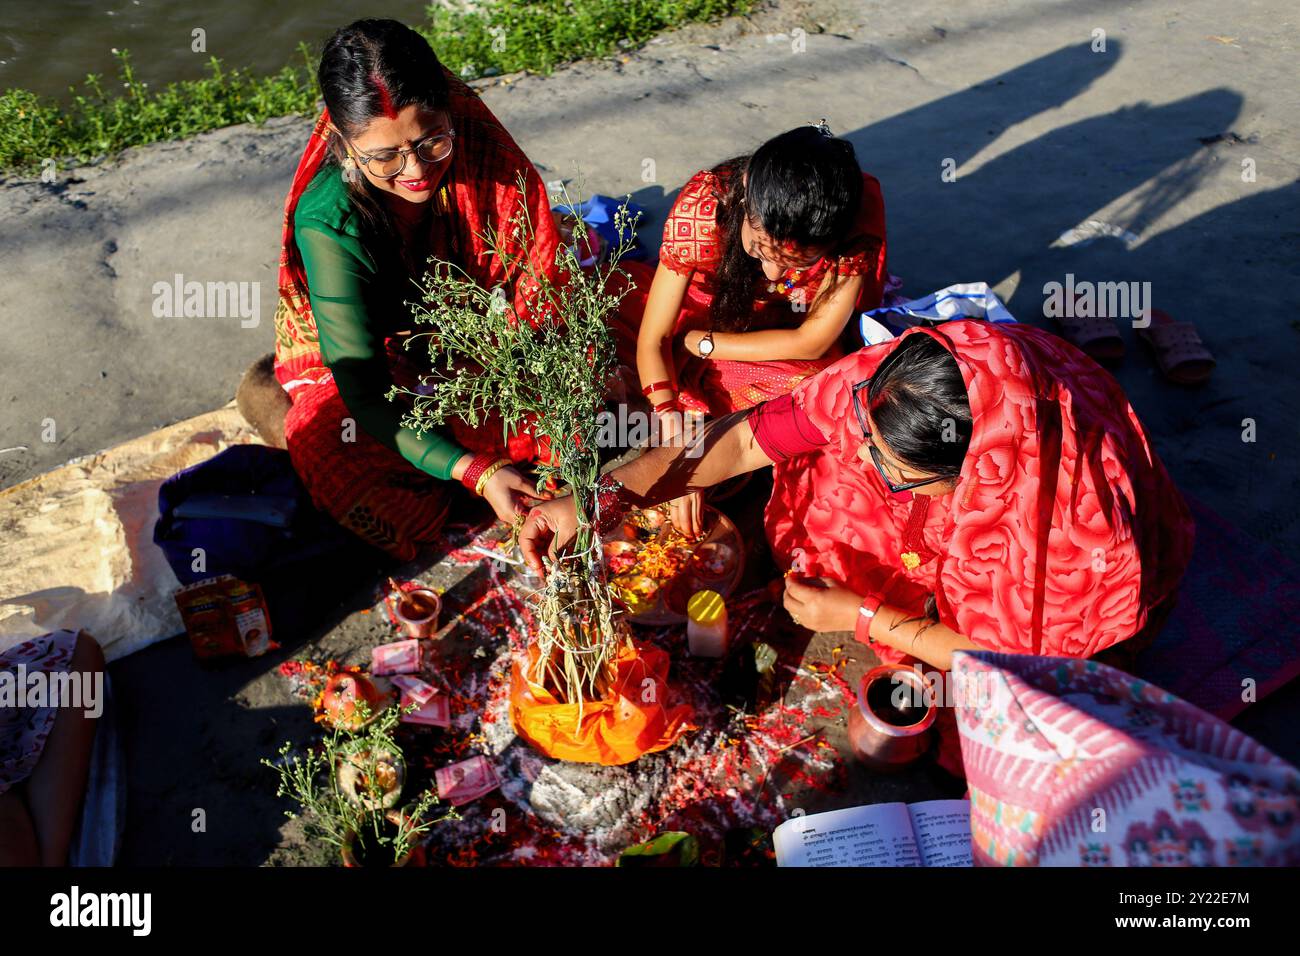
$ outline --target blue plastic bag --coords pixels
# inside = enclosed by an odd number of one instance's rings
[[[864,312],[860,317],[860,330],[865,344],[870,345],[889,340],[909,328],[921,325],[935,325],[950,320],[972,318],[998,323],[1017,321],[985,282],[952,285],[923,297],[898,304]]]
[[[614,221],[615,214],[624,201],[596,193],[584,202],[575,207],[563,204],[553,207],[553,211],[566,216],[575,216],[594,229],[604,242],[606,248],[616,248],[623,239]],[[642,246],[638,237],[633,247],[624,258],[639,261],[647,259],[647,252]],[[644,208],[628,201],[628,213],[633,225],[644,215]]]

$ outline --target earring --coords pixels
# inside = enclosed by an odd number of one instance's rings
[[[342,177],[346,183],[356,182],[359,178],[359,172],[357,164],[351,155],[347,155],[341,163]]]

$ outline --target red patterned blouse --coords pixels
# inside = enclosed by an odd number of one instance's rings
[[[756,310],[802,293],[810,303],[829,269],[836,269],[841,276],[864,275],[866,280],[858,301],[858,308],[874,308],[879,304],[887,277],[885,217],[884,204],[879,183],[871,174],[863,173],[863,189],[860,209],[852,235],[847,237],[835,254],[825,256],[809,269],[787,271],[780,280],[760,286],[756,296]],[[728,191],[727,179],[712,170],[701,170],[682,189],[665,224],[659,262],[678,274],[690,276],[696,291],[711,296],[723,250],[718,225],[718,209]],[[788,323],[792,314],[788,308],[771,311]]]

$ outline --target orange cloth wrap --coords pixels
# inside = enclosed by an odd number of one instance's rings
[[[582,703],[582,721],[578,721],[579,704],[562,702],[544,688],[532,684],[525,678],[518,661],[513,664],[510,715],[515,731],[541,753],[561,760],[609,765],[624,765],[647,753],[657,752],[672,746],[686,731],[696,729],[690,722],[692,707],[687,703],[668,708],[664,703],[668,689],[669,656],[663,650],[636,642],[623,644],[615,661],[616,676],[606,699]],[[536,666],[538,652],[536,644],[528,648],[528,672]]]

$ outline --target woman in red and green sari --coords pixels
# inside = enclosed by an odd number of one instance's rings
[[[325,107],[302,157],[286,204],[276,325],[275,376],[293,403],[285,415],[284,439],[295,467],[317,505],[359,536],[401,558],[409,559],[439,531],[458,481],[487,500],[500,518],[510,520],[537,491],[513,465],[538,455],[528,434],[504,437],[500,425],[474,428],[461,421],[425,434],[402,424],[410,404],[387,399],[391,388],[420,389],[420,376],[431,371],[423,338],[405,348],[414,330],[408,305],[431,258],[456,264],[486,288],[505,286],[518,316],[529,318],[532,288],[486,251],[482,233],[509,229],[523,199],[535,233],[529,259],[537,271],[553,275],[558,238],[543,185],[529,160],[475,93],[444,69],[423,37],[393,20],[362,20],[340,30],[326,43],[318,73]]]

